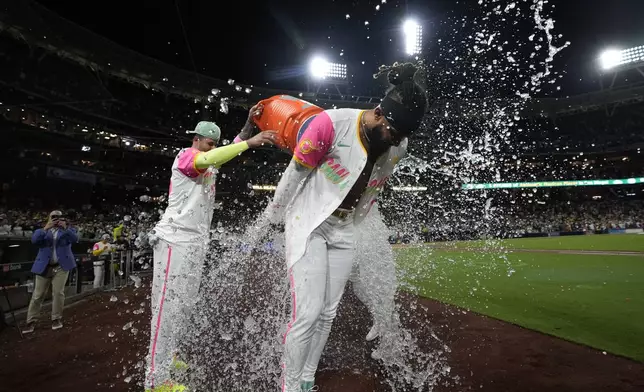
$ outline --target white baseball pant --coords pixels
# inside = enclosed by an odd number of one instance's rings
[[[356,227],[356,254],[352,273],[350,277],[353,286],[354,292],[359,300],[364,303],[372,315],[376,334],[373,338],[389,327],[392,321],[396,320],[395,305],[394,301],[397,287],[396,269],[393,250],[388,240],[389,231],[383,221],[378,210],[375,205],[372,210],[365,218],[361,224]]]
[[[351,271],[355,249],[353,215],[343,219],[331,216],[312,232],[308,239],[307,249],[303,257],[290,268],[289,273],[292,307],[291,319],[284,335],[284,358],[281,391],[286,392],[300,392],[300,381],[313,381],[320,357],[328,338],[337,309]]]
[[[101,288],[104,284],[104,270],[105,272],[104,262],[100,262],[100,266],[98,262],[94,262],[93,267],[94,275],[93,288]]]
[[[152,389],[170,380],[170,371],[173,359],[178,352],[179,334],[186,331],[189,318],[189,310],[193,308],[197,300],[203,265],[203,247],[191,244],[173,244],[160,239],[154,248],[153,258],[154,262],[153,279],[151,294],[151,306],[152,310],[150,344],[147,359],[147,368],[145,384],[146,390]]]

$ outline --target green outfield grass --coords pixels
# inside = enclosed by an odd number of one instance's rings
[[[577,236],[547,237],[512,239],[495,241],[493,246],[502,246],[508,249],[526,249],[559,250],[622,251],[640,251],[644,252],[644,235],[634,234],[625,234],[621,235],[585,235]],[[478,248],[490,246],[489,242],[483,241],[458,241],[460,242],[438,243],[436,245],[460,248]]]
[[[454,250],[409,247],[397,250],[399,263],[408,273],[410,283],[419,289],[419,294],[532,329],[644,362],[644,256],[583,255],[521,252],[504,254],[500,252],[467,251],[461,244]],[[642,250],[642,236],[616,236],[565,237],[506,241],[519,246],[534,249],[583,249],[582,243],[594,244],[593,250]]]

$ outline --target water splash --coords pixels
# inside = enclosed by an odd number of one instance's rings
[[[432,258],[435,250],[424,248],[413,257],[407,257],[405,266],[388,273],[382,272],[393,266],[393,256],[379,248],[392,231],[413,231],[421,225],[429,229],[429,240],[463,239],[464,233],[471,238],[484,238],[478,255],[467,258],[447,257],[448,264],[480,265],[485,255],[494,252],[510,279],[514,273],[504,248],[493,239],[504,235],[505,216],[512,212],[502,205],[503,194],[485,191],[463,192],[459,184],[485,179],[500,181],[507,179],[507,171],[519,158],[512,157],[514,137],[519,130],[523,110],[529,99],[557,76],[552,67],[553,57],[569,44],[555,47],[554,22],[547,18],[546,1],[524,0],[502,5],[497,1],[479,0],[480,17],[449,19],[444,22],[445,35],[439,41],[435,61],[427,68],[429,90],[436,101],[407,157],[401,161],[392,179],[396,183],[422,182],[433,184],[429,193],[392,194],[390,190],[383,195],[384,215],[390,229],[379,227],[378,221],[364,224],[366,236],[360,242],[363,247],[372,239],[376,241],[358,252],[359,276],[352,279],[355,293],[367,307],[382,329],[372,357],[384,367],[382,377],[392,390],[431,390],[451,373],[446,362],[450,349],[431,325],[417,326],[425,315],[414,296],[399,293],[423,294],[416,282],[428,277],[449,285]],[[258,224],[243,232],[215,231],[218,241],[207,260],[195,309],[174,328],[181,333],[182,351],[191,368],[186,381],[195,390],[271,390],[279,384],[282,337],[288,317],[290,300],[284,264],[283,234],[266,230],[264,224]],[[346,364],[340,356],[344,348],[357,346],[357,342],[349,336],[340,336],[329,342],[322,361]],[[464,282],[471,296],[488,290],[482,282],[485,275],[500,273],[497,264],[477,269]],[[535,23],[529,34],[517,28],[517,20]],[[431,337],[430,342],[419,342],[419,330],[414,325]],[[263,246],[268,238],[275,240],[272,247]],[[222,99],[220,111],[227,112],[227,103]],[[522,45],[535,45],[528,55]],[[356,371],[363,370],[353,361],[349,366]]]
[[[183,340],[189,348],[190,363],[205,364],[195,368],[191,375],[190,384],[209,390],[234,390],[242,385],[260,390],[277,385],[280,371],[279,361],[281,354],[280,336],[283,331],[289,305],[286,275],[283,266],[283,252],[279,249],[272,249],[262,246],[267,238],[276,238],[284,234],[273,232],[255,233],[251,230],[243,236],[238,233],[228,233],[220,236],[219,253],[208,261],[208,269],[204,274],[198,315],[194,313],[190,327],[192,333]],[[240,376],[230,377],[226,370]]]

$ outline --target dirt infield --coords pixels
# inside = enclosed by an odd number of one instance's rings
[[[453,377],[433,390],[442,392],[479,391],[499,392],[560,391],[644,391],[644,365],[632,361],[531,331],[506,323],[429,300],[420,301],[428,309],[422,322],[432,325],[436,334],[452,348],[448,360]],[[0,391],[141,391],[140,380],[141,368],[136,368],[147,346],[149,307],[144,288],[94,296],[66,310],[64,329],[52,332],[49,322],[41,322],[35,333],[21,340],[15,329],[9,328],[0,334]],[[334,329],[320,367],[318,382],[321,392],[353,392],[390,391],[379,380],[379,367],[369,356],[371,345],[363,340],[369,326],[367,311],[348,290],[339,311]],[[351,347],[335,345],[339,333],[356,341]],[[403,294],[399,299],[402,304],[408,303],[409,298]],[[117,295],[118,301],[110,302],[111,295]],[[131,329],[122,329],[129,322],[133,322]],[[128,384],[124,380],[127,376],[134,376]],[[421,345],[427,336],[418,336]],[[348,359],[352,365],[344,366]]]

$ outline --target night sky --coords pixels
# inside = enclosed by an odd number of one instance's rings
[[[400,26],[406,15],[411,15],[424,25],[429,41],[441,38],[441,20],[476,13],[477,0],[456,1],[444,0],[386,0],[355,1],[343,0],[320,0],[315,2],[287,0],[277,1],[236,1],[232,2],[196,0],[69,1],[39,0],[41,4],[70,20],[131,49],[188,70],[194,70],[221,79],[232,78],[241,82],[277,88],[301,88],[308,61],[312,53],[323,53],[332,61],[348,63],[358,91],[369,82],[369,77],[378,65],[404,59]],[[595,60],[601,50],[608,46],[626,47],[644,44],[644,25],[640,17],[644,12],[644,0],[550,0],[556,5],[552,16],[556,22],[556,31],[573,44],[556,59],[556,68],[565,72],[564,87],[565,94],[573,94],[597,89],[592,79],[596,74]],[[499,0],[503,5],[511,0]]]

